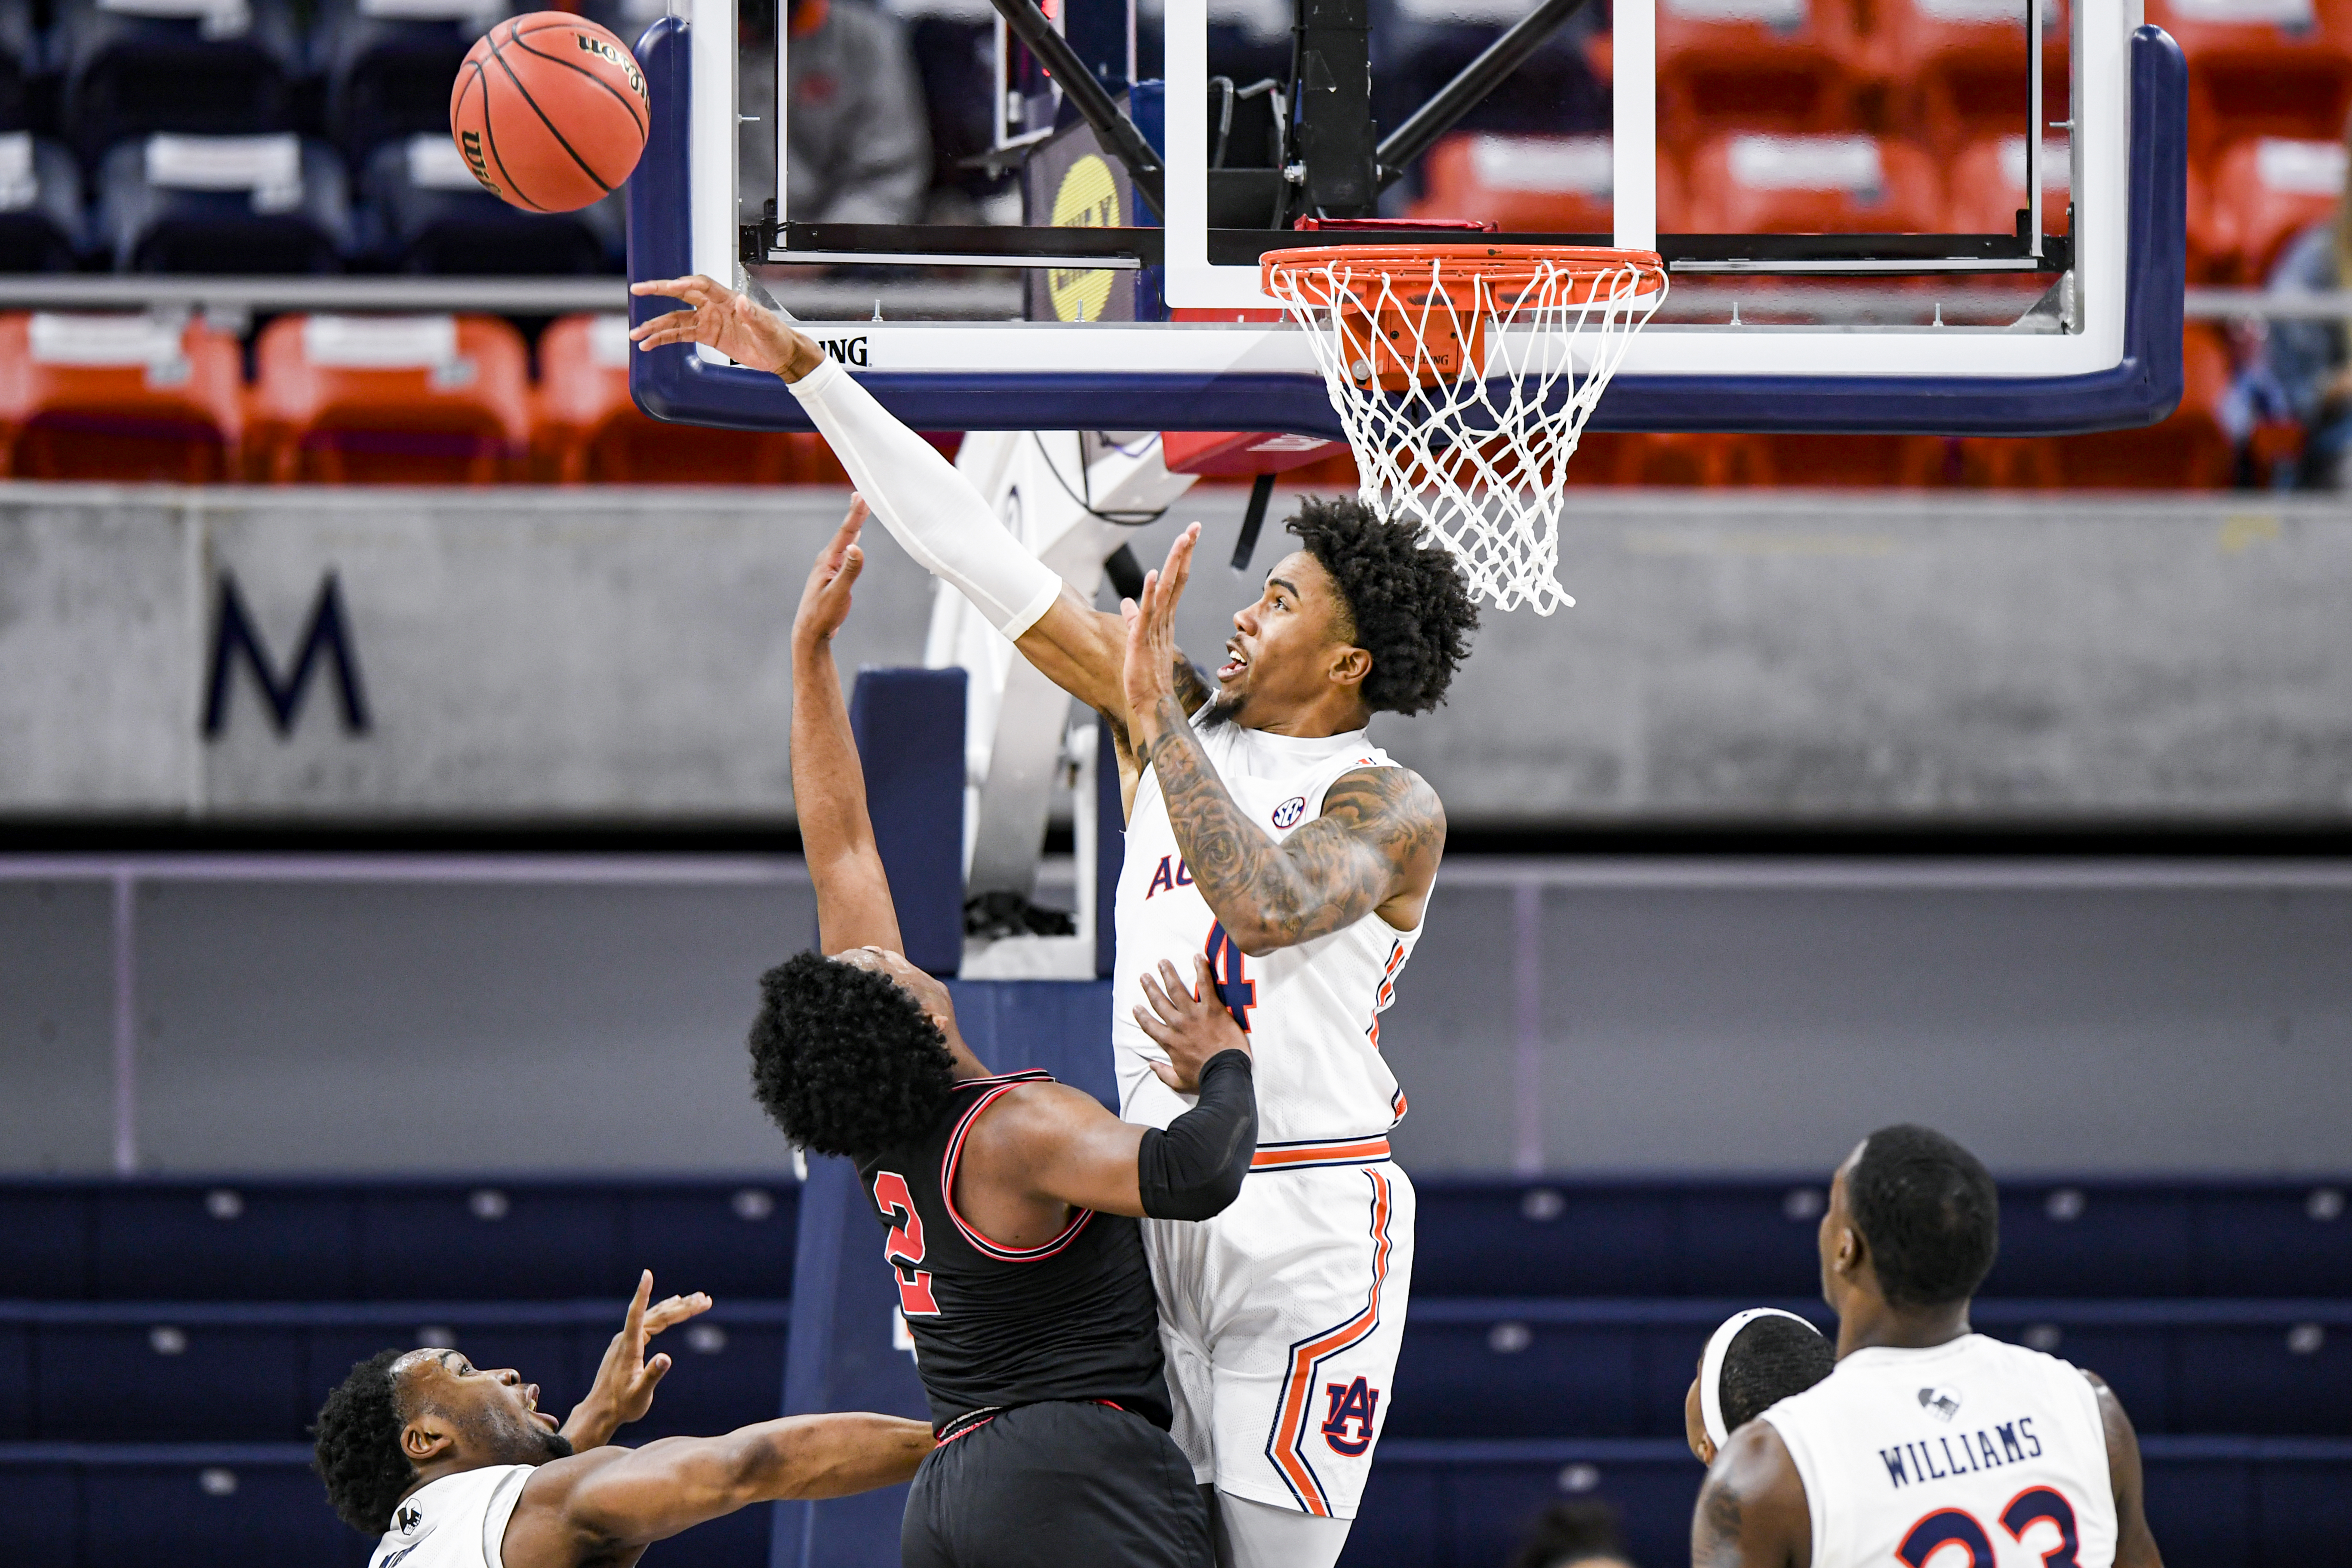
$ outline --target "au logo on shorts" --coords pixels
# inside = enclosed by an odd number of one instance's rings
[[[1320,1428],[1331,1449],[1346,1457],[1360,1457],[1370,1448],[1373,1438],[1374,1418],[1381,1390],[1370,1387],[1366,1378],[1359,1375],[1349,1384],[1327,1384],[1328,1413]],[[1349,1434],[1351,1424],[1355,1434]]]
[[[1295,796],[1280,803],[1274,810],[1271,816],[1272,822],[1277,829],[1287,829],[1297,823],[1305,814],[1307,803],[1303,796]]]

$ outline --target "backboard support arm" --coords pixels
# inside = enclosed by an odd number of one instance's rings
[[[1381,188],[1385,189],[1399,181],[1423,154],[1499,86],[1589,2],[1585,0],[1547,0],[1507,29],[1379,144],[1376,154]]]
[[[1094,131],[1106,150],[1119,160],[1139,194],[1157,218],[1164,215],[1165,199],[1161,158],[1033,0],[991,0],[1011,32],[1043,62],[1067,99]]]

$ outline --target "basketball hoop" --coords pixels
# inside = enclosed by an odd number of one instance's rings
[[[1382,515],[1412,517],[1453,550],[1477,591],[1506,611],[1528,603],[1543,615],[1572,601],[1556,580],[1564,467],[1631,341],[1665,297],[1666,269],[1656,253],[1601,248],[1424,244],[1410,246],[1333,246],[1268,252],[1261,259],[1263,286],[1306,330],[1360,469],[1362,500]]]

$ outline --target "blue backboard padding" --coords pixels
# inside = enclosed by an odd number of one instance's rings
[[[905,955],[915,966],[934,974],[953,974],[961,965],[963,946],[962,836],[967,672],[961,669],[891,668],[861,670],[852,697],[849,716],[866,783],[868,810],[898,920]]]
[[[2158,27],[2141,26],[2133,38],[2125,354],[2117,366],[2090,374],[2058,377],[1621,377],[1600,403],[1591,427],[1601,430],[1827,432],[2041,435],[2139,426],[2165,418],[2182,395],[2181,340],[2185,276],[2186,66],[2177,44]],[[859,381],[914,429],[1232,429],[1284,431],[1343,440],[1344,432],[1315,377],[1287,376],[1103,373],[869,373]],[[650,27],[638,46],[655,110],[646,154],[629,185],[629,262],[633,280],[682,275],[690,269],[690,205],[688,183],[688,54],[684,24],[672,17]],[[632,356],[631,389],[637,404],[655,418],[731,428],[810,430],[813,426],[781,380],[760,371],[702,362],[689,347]],[[632,320],[641,322],[668,308],[662,300],[632,299]]]

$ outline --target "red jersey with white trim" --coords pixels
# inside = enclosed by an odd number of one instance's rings
[[[857,1161],[861,1184],[885,1230],[882,1256],[895,1274],[901,1311],[917,1348],[918,1367],[938,1432],[979,1413],[1056,1400],[1113,1403],[1166,1429],[1171,1422],[1155,1294],[1136,1218],[1079,1209],[1060,1234],[1036,1248],[1012,1249],[990,1239],[958,1211],[954,1198],[958,1166],[970,1128],[994,1101],[1019,1083],[1054,1082],[1045,1071],[1034,1071],[958,1082],[941,1115],[922,1140]]]
[[[1166,958],[1190,985],[1194,954],[1209,955],[1224,1000],[1252,1038],[1261,1165],[1283,1145],[1379,1137],[1402,1117],[1406,1101],[1380,1050],[1380,1019],[1422,930],[1399,931],[1374,912],[1326,936],[1254,958],[1231,941],[1194,884],[1176,839],[1156,774],[1147,768],[1137,787],[1117,896],[1112,1036],[1124,1118],[1163,1128],[1193,1103],[1160,1083],[1146,1063],[1167,1058],[1133,1020],[1133,1009],[1146,1005],[1139,977]],[[1296,737],[1204,723],[1195,715],[1195,734],[1235,803],[1277,842],[1323,812],[1325,790],[1340,776],[1360,768],[1397,766],[1360,730],[1327,737]]]

